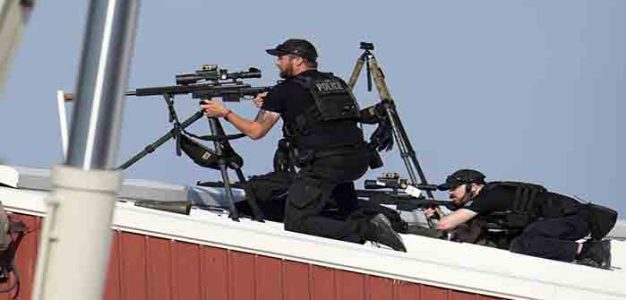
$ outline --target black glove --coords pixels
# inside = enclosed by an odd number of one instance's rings
[[[394,144],[392,126],[388,120],[383,120],[385,121],[380,122],[378,126],[372,134],[369,141],[369,146],[379,152],[384,151],[382,150],[388,151],[392,149]]]

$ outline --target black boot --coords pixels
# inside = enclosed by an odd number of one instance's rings
[[[406,249],[399,234],[394,231],[389,220],[382,214],[378,214],[370,219],[365,235],[366,239],[370,241],[382,244],[388,246],[397,251],[406,252]]]
[[[577,263],[594,267],[606,269],[609,269],[611,265],[610,240],[595,241],[593,240],[588,240],[583,243],[583,246],[581,252],[577,258]]]

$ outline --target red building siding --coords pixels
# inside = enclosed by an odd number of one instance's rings
[[[206,299],[245,300],[252,299],[287,300],[291,299],[330,300],[364,299],[421,300],[431,299],[470,300],[497,299],[491,297],[384,278],[241,252],[117,231],[114,230],[111,257],[104,299]],[[42,220],[36,217],[14,214],[15,218],[26,222],[30,232],[20,246],[16,259],[21,281],[20,299],[30,299],[34,276],[38,237]],[[11,299],[9,294],[0,294],[0,300]]]

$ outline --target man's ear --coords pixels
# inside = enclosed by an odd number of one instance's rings
[[[294,60],[295,65],[299,67],[301,67],[305,62],[303,58],[298,56],[296,56]]]
[[[473,183],[472,182],[471,187],[472,194],[474,194],[478,191],[479,187],[479,185],[475,183]]]

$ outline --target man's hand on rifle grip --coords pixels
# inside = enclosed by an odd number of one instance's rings
[[[266,95],[267,97],[267,92],[265,92],[263,93],[257,94],[253,100],[252,100],[254,104],[257,108],[261,108],[265,100]]]
[[[216,117],[221,118],[227,115],[230,111],[228,108],[226,108],[222,102],[212,99],[210,100],[206,99],[202,101],[201,108],[204,112],[206,116],[211,117]]]

